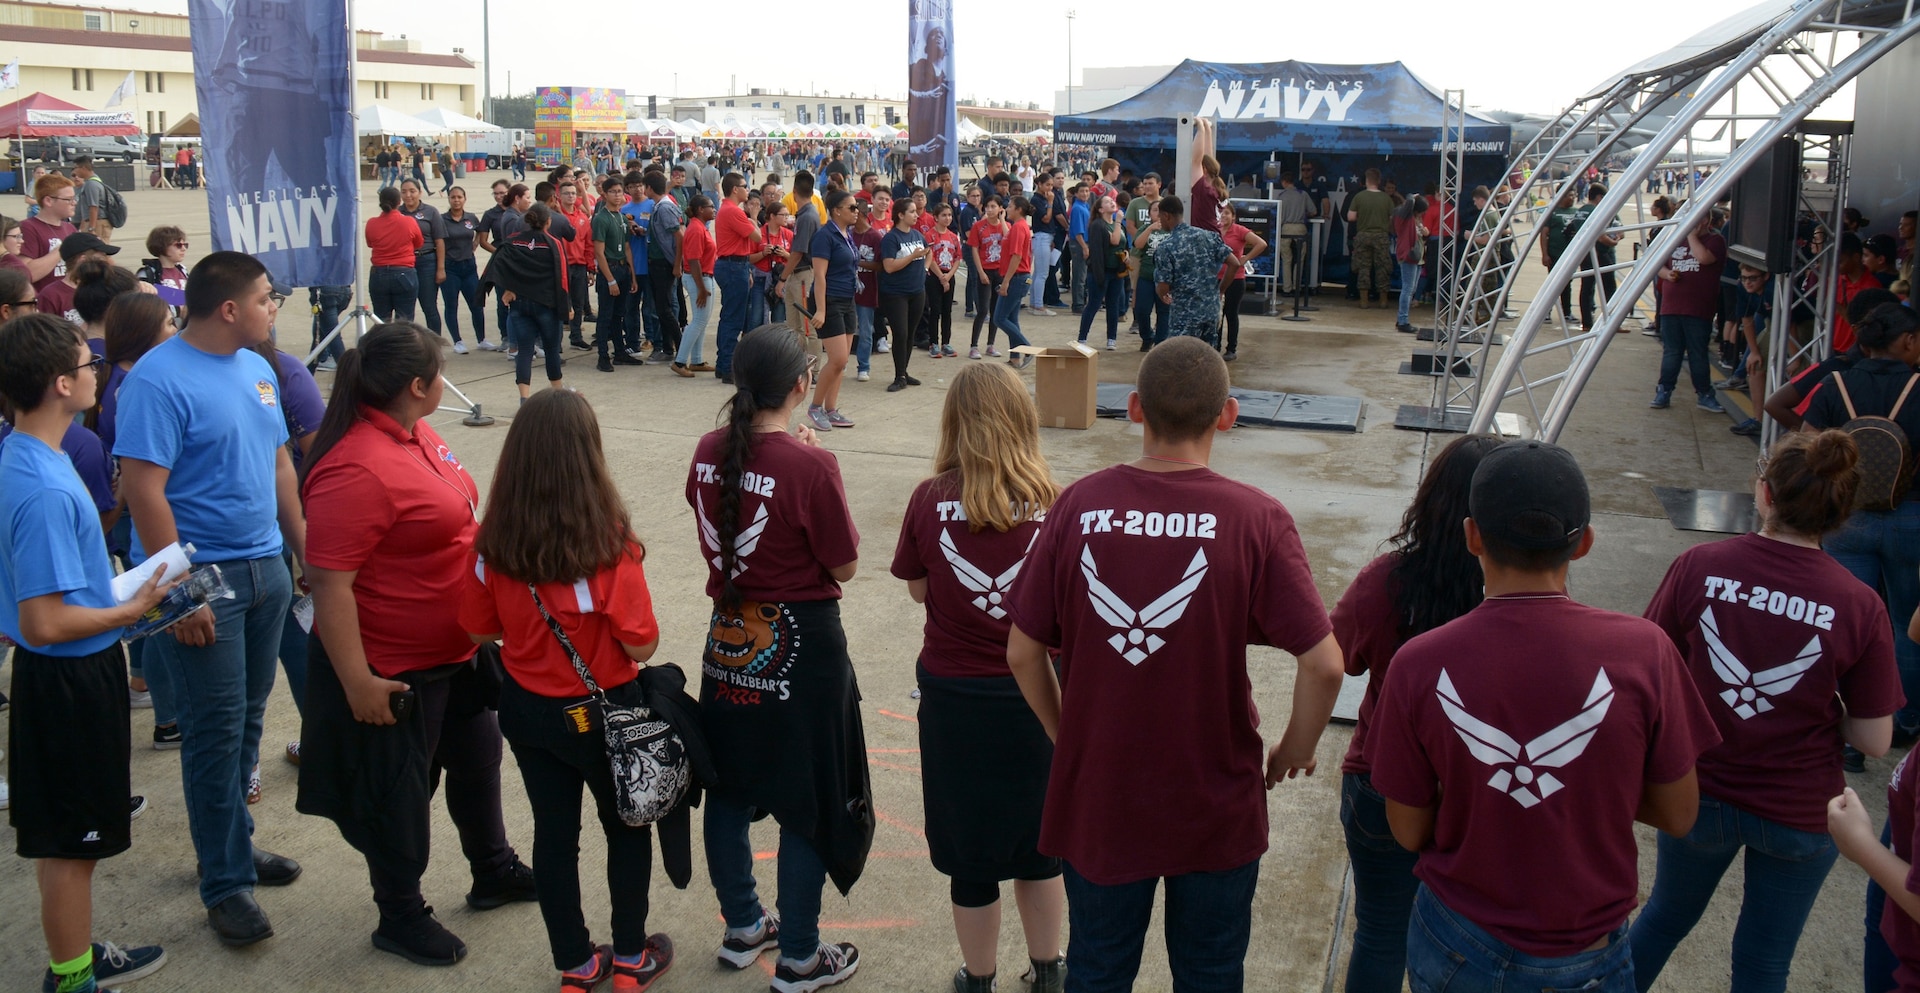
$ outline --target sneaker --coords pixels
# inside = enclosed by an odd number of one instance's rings
[[[1653,400],[1648,404],[1653,409],[1667,409],[1670,405],[1672,392],[1671,388],[1657,385]]]
[[[1042,962],[1030,960],[1029,968],[1022,974],[1021,980],[1030,986],[1032,993],[1063,993],[1066,968],[1066,961],[1064,955],[1050,962]]]
[[[944,357],[957,357],[957,351],[950,345],[941,345],[941,352]]]
[[[930,346],[928,350],[930,358],[935,359],[942,357],[942,352],[939,346]]]
[[[858,967],[859,951],[853,944],[845,942],[831,945],[822,943],[809,963],[793,962],[783,956],[778,963],[770,985],[774,993],[808,993],[839,984],[852,977]]]
[[[898,377],[886,387],[886,392],[898,392],[906,388],[908,385],[904,378]]]
[[[1237,351],[1233,350],[1227,350],[1223,355],[1223,361],[1228,362],[1236,361],[1237,357]]]
[[[452,348],[453,353],[462,355],[469,354],[469,348],[462,342],[455,341]]]
[[[1057,315],[1057,311],[1046,307],[1043,307],[1034,312],[1039,316],[1051,317]]]
[[[149,691],[136,691],[129,689],[129,709],[152,709],[152,699]]]
[[[1106,351],[1115,351],[1117,348],[1117,341],[1114,339],[1108,339],[1106,343]]]
[[[985,355],[989,357],[1001,357],[1002,353],[994,346],[990,344],[985,351]]]
[[[890,340],[884,338],[875,343],[873,351],[879,354],[889,353],[891,350]]]
[[[483,878],[475,878],[473,885],[465,899],[468,906],[476,910],[488,910],[498,908],[514,902],[534,902],[537,898],[534,883],[534,871],[517,858],[504,872]]]
[[[259,803],[262,797],[262,787],[258,765],[256,764],[251,771],[247,787],[246,800],[247,804],[252,805]]]
[[[826,411],[826,416],[833,427],[837,428],[846,429],[855,427],[855,422],[846,416],[836,408]]]
[[[978,360],[982,358],[982,351],[977,347],[970,347],[968,355],[969,359]]]
[[[159,946],[144,946],[124,949],[111,942],[94,942],[92,946],[94,978],[98,988],[104,992],[112,982],[132,982],[151,975],[167,963],[166,952]],[[48,968],[43,974],[42,993],[57,993],[58,979]]]
[[[1699,409],[1712,413],[1724,413],[1725,409],[1713,394],[1702,394],[1697,399],[1696,405]]]
[[[701,362],[692,365],[688,367],[690,371],[695,373],[710,372],[714,372],[715,368],[711,363]]]
[[[573,338],[569,343],[574,349],[584,351],[591,351],[596,347],[583,338]]]
[[[638,349],[627,349],[624,353],[627,357],[636,361],[636,363],[644,363],[645,359],[645,355]]]
[[[148,803],[147,798],[143,795],[134,795],[129,798],[130,808],[130,820],[139,818],[148,809]]]
[[[689,367],[683,364],[677,362],[672,364],[671,371],[677,376],[684,378],[692,378],[696,375]]]
[[[619,956],[615,956],[613,967],[613,990],[617,993],[643,993],[657,980],[671,969],[674,959],[674,951],[671,939],[665,933],[656,933],[648,936],[645,948],[634,964],[624,963]]]
[[[301,743],[298,741],[288,742],[285,748],[285,756],[287,761],[297,767],[300,765],[300,757]]]
[[[560,979],[560,993],[589,993],[609,978],[613,972],[614,956],[610,945],[597,945],[589,961],[579,969],[562,972]]]
[[[492,342],[485,340],[480,340],[477,344],[477,348],[482,351],[497,351],[499,346]]]
[[[0,810],[7,810],[10,806],[10,788],[5,779],[4,776],[0,776]]]
[[[616,352],[611,356],[610,361],[613,365],[644,366],[646,360],[631,352]]]
[[[833,429],[834,425],[823,408],[817,404],[809,405],[807,416],[809,420],[817,430],[829,431]]]
[[[1737,424],[1730,427],[1730,432],[1737,435],[1749,437],[1758,437],[1761,433],[1761,423],[1755,418],[1749,417]]]
[[[330,372],[337,370],[337,364],[334,360],[329,358],[320,360],[315,367],[315,371]]]
[[[861,382],[866,382],[870,381],[870,370],[858,370],[856,376],[856,381]]]
[[[615,371],[613,363],[607,358],[601,357],[597,362],[595,367],[596,371],[604,373],[612,373]]]
[[[378,929],[371,936],[372,943],[378,949],[392,953],[420,965],[442,967],[455,965],[467,954],[467,946],[440,923],[429,906],[420,916],[407,921],[394,921],[382,915]]]
[[[1735,392],[1744,392],[1748,385],[1747,380],[1743,377],[1733,377],[1713,384],[1713,389]]]
[[[546,355],[543,346],[536,346],[535,353],[535,359],[544,359]]]
[[[779,932],[779,919],[776,913],[762,908],[760,920],[748,929],[727,928],[723,937],[723,942],[717,953],[718,963],[737,969],[744,969],[754,964],[764,952],[777,947]]]
[[[183,743],[183,736],[177,724],[155,725],[152,734],[152,746],[154,750],[176,750],[181,748]]]
[[[963,964],[955,974],[953,980],[953,993],[997,993],[996,975],[976,976],[970,973]]]
[[[1864,754],[1850,745],[1843,744],[1842,763],[1844,772],[1859,774],[1865,772]]]

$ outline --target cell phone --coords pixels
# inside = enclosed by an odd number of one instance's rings
[[[416,693],[412,690],[390,692],[389,699],[390,710],[396,722],[404,722],[410,714],[416,702]]]

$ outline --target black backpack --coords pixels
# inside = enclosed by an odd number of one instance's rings
[[[99,183],[102,193],[102,215],[114,229],[123,228],[128,219],[128,210],[126,202],[121,194],[103,181],[95,177],[87,181]]]
[[[1851,436],[1859,451],[1860,484],[1856,492],[1854,510],[1894,510],[1904,499],[1916,472],[1911,442],[1904,430],[1895,419],[1920,378],[1920,374],[1911,375],[1887,416],[1858,415],[1849,394],[1842,371],[1831,376],[1850,419],[1839,428]]]

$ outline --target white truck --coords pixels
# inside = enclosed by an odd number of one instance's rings
[[[494,132],[465,134],[465,154],[485,153],[487,169],[503,168],[511,164],[513,149],[517,146],[527,149],[531,155],[535,134],[530,130],[505,129]]]

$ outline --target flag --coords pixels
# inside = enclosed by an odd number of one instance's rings
[[[111,109],[126,101],[133,99],[135,94],[134,72],[129,71],[120,86],[116,88],[110,96],[103,109]]]
[[[953,80],[953,19],[952,0],[909,0],[908,155],[917,164],[930,170],[941,165],[958,168],[957,103]]]
[[[0,70],[0,90],[15,89],[19,84],[19,62],[17,58]]]

